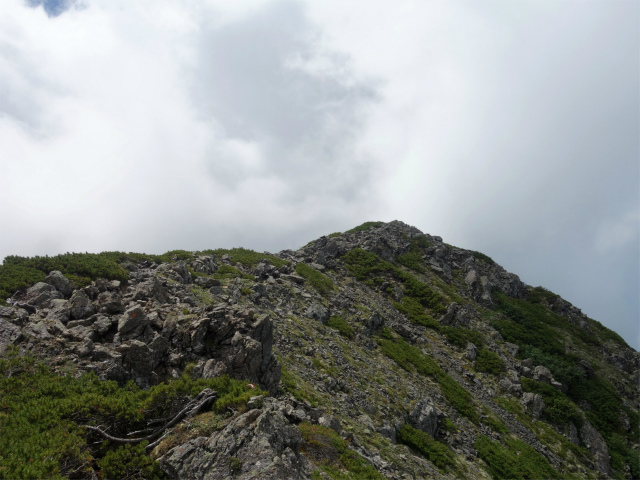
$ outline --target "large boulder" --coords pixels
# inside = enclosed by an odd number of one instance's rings
[[[0,354],[3,353],[7,346],[16,344],[20,341],[23,335],[20,328],[10,322],[0,318]]]
[[[540,394],[529,392],[525,392],[522,397],[522,402],[526,409],[531,412],[535,419],[539,418],[545,408],[545,404]]]
[[[170,299],[169,295],[166,291],[161,282],[156,276],[152,276],[149,279],[137,285],[133,297],[134,300],[154,300],[162,304],[169,303]]]
[[[436,433],[438,425],[438,412],[430,399],[426,398],[418,401],[409,416],[410,424],[415,428],[427,433],[431,436],[434,437]]]
[[[330,318],[330,314],[329,310],[323,305],[315,303],[308,307],[305,312],[305,316],[316,320],[324,324],[326,324]]]
[[[60,271],[55,270],[50,272],[45,279],[45,282],[53,286],[61,293],[67,298],[73,293],[73,288],[70,282]]]
[[[140,306],[134,306],[123,313],[118,322],[118,333],[121,335],[129,334],[137,330],[142,330],[148,323],[144,312]]]
[[[69,301],[70,311],[70,315],[72,319],[80,319],[90,317],[94,312],[94,307],[90,299],[86,293],[82,290],[76,290],[72,295]]]
[[[38,282],[32,286],[27,290],[25,298],[20,300],[26,304],[40,308],[49,308],[53,299],[63,299],[63,294],[57,290],[54,286],[44,282]]]
[[[580,438],[587,449],[594,457],[595,463],[599,471],[607,475],[611,475],[610,457],[607,445],[602,436],[591,424],[586,418],[579,430]]]
[[[279,402],[271,400],[261,409],[252,409],[229,422],[225,428],[207,437],[198,437],[173,448],[164,454],[159,460],[162,469],[172,478],[186,478],[195,480],[232,478],[242,480],[279,480],[284,479],[301,480],[311,478],[311,464],[300,451],[303,441],[299,430],[283,413]],[[161,443],[157,449],[163,448]]]

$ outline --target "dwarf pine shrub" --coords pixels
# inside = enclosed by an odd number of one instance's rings
[[[218,396],[212,408],[216,412],[225,412],[229,406],[236,408],[246,404],[250,397],[263,393],[260,389],[250,389],[245,381],[233,380],[226,376],[210,379],[194,379],[187,373],[174,381],[142,390],[132,381],[121,387],[114,381],[102,381],[93,373],[84,374],[77,378],[73,376],[61,376],[53,372],[44,364],[27,355],[21,356],[16,348],[8,348],[0,359],[0,479],[63,478],[84,473],[101,472],[102,478],[157,478],[159,472],[153,460],[146,455],[143,444],[123,447],[84,429],[84,425],[103,426],[112,436],[125,437],[129,432],[144,429],[150,420],[173,416],[181,409],[185,402],[207,388],[217,391]]]

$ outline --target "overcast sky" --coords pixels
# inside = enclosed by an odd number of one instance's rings
[[[401,220],[454,245],[484,252],[530,285],[541,285],[556,292],[639,347],[640,206],[639,115],[640,2],[636,0],[471,1],[292,0],[0,0],[0,192],[0,256],[113,250],[161,253],[173,249],[195,250],[237,246],[269,251],[296,248],[324,234],[343,231],[368,220]]]

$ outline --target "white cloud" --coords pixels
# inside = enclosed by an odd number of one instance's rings
[[[484,251],[520,275],[553,287],[579,306],[594,296],[604,278],[626,293],[638,275],[611,267],[633,263],[631,242],[637,241],[637,212],[624,214],[638,199],[638,2],[468,2],[410,1],[391,6],[388,2],[187,0],[88,1],[53,18],[19,0],[0,1],[0,202],[0,214],[10,229],[0,236],[0,255],[112,250],[160,251],[242,245],[262,250],[296,247],[317,236],[351,227],[366,220],[403,220],[459,246]],[[606,322],[638,317],[637,291],[626,296],[627,313],[601,319]],[[608,294],[607,306],[622,301]]]
[[[605,252],[622,247],[630,243],[635,243],[638,247],[640,240],[640,211],[636,208],[610,221],[606,221],[597,231],[594,244],[596,249],[601,252]]]

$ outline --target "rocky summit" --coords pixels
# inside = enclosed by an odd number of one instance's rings
[[[620,337],[551,291],[526,285],[483,253],[457,248],[400,221],[366,223],[347,232],[324,236],[299,249],[270,254],[238,249],[148,255],[113,252],[28,258],[8,256],[0,268],[0,293],[7,298],[0,310],[0,478],[323,479],[442,479],[639,478],[640,356]]]

